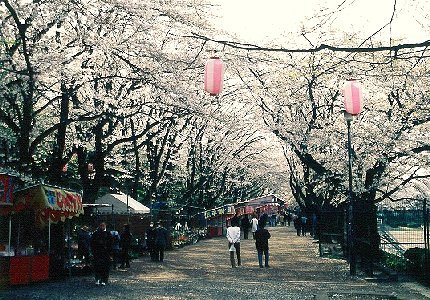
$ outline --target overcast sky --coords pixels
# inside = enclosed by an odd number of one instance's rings
[[[320,9],[324,7],[330,9],[323,12],[333,11],[343,2],[342,11],[337,14],[334,23],[334,27],[347,31],[355,31],[362,30],[369,35],[388,23],[392,15],[394,0],[303,0],[299,1],[283,0],[212,0],[214,4],[218,4],[219,8],[214,13],[219,15],[219,19],[215,20],[215,25],[236,34],[248,42],[257,42],[277,40],[284,33],[299,31],[302,23],[317,12],[322,13]],[[406,0],[397,2],[396,10],[398,13],[392,26],[386,30],[387,34],[391,31],[392,36],[404,38],[409,42],[416,42],[423,41],[428,38],[429,21],[427,19],[430,5],[426,4],[426,1],[414,1]]]

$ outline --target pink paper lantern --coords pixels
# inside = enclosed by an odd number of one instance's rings
[[[361,112],[363,107],[362,96],[361,86],[359,82],[355,80],[349,80],[345,83],[344,90],[344,104],[346,112],[347,112],[352,115],[357,115]]]
[[[217,57],[211,57],[207,62],[205,66],[205,70],[204,87],[205,91],[209,92],[211,96],[215,96],[221,93],[223,84],[224,65],[221,59]]]

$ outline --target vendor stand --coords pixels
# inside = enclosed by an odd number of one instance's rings
[[[207,221],[208,231],[208,237],[220,236],[224,235],[224,231],[226,231],[227,225],[228,220],[232,218],[235,214],[234,205],[228,204],[230,205],[226,205],[205,211],[205,216]]]
[[[1,257],[5,256],[9,256],[11,249],[11,216],[6,216],[1,220],[0,228],[3,228],[3,235],[0,235],[0,289],[8,284],[8,277],[4,273],[9,269],[10,261]],[[0,212],[7,209],[13,205],[13,177],[6,174],[0,174]]]
[[[245,203],[240,203],[236,205],[236,214],[237,216],[250,215],[254,213],[255,212],[255,208],[252,206],[250,206]]]
[[[52,238],[51,225],[65,221],[83,213],[81,194],[72,191],[68,191],[55,187],[40,184],[14,192],[10,202],[13,205],[2,205],[0,209],[0,215],[9,220],[7,246],[1,254],[2,265],[1,274],[7,285],[27,284],[33,282],[47,280],[50,276],[50,268],[52,261],[63,255],[63,249],[58,249],[58,247],[52,247]],[[64,241],[53,240],[58,244],[64,244]],[[64,237],[56,235],[55,238],[58,239]]]
[[[258,218],[261,215],[265,213],[267,214],[278,213],[279,208],[284,205],[285,201],[276,196],[272,194],[267,195],[259,197],[240,202],[236,204],[236,211],[238,215],[247,214],[256,214]]]

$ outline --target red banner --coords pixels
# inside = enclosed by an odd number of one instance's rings
[[[13,202],[13,191],[14,187],[13,184],[13,180],[11,176],[4,174],[0,174],[0,203],[5,203],[12,204]]]

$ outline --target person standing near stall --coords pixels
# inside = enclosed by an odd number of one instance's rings
[[[90,253],[90,249],[91,233],[87,230],[89,230],[87,226],[82,226],[79,231],[78,234],[78,255],[81,260],[85,262],[89,262]]]
[[[94,266],[96,285],[106,285],[108,281],[110,268],[110,259],[112,252],[112,244],[113,238],[110,232],[106,230],[106,225],[103,221],[99,226],[97,230],[92,234],[91,243],[91,248],[94,260]]]

